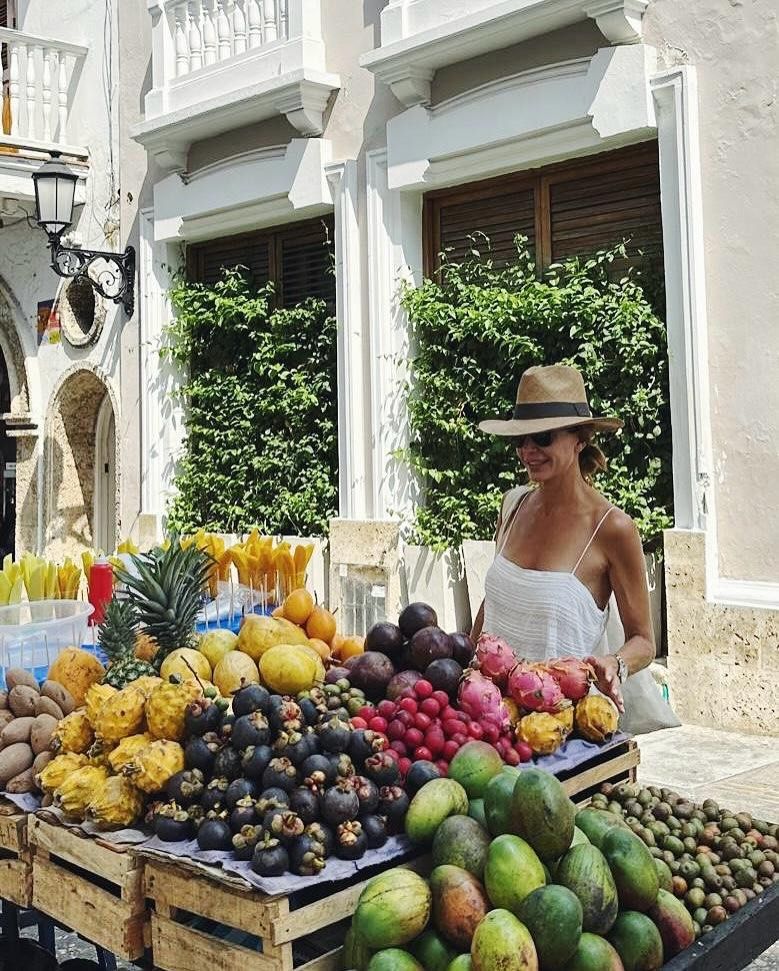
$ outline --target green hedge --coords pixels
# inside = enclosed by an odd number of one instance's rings
[[[661,531],[672,523],[671,442],[665,325],[631,274],[613,280],[615,264],[628,256],[623,246],[585,260],[573,259],[550,267],[540,280],[533,258],[519,239],[517,258],[510,266],[498,267],[477,252],[461,264],[446,264],[440,280],[427,280],[419,287],[405,286],[401,298],[410,320],[414,350],[408,390],[411,441],[405,457],[422,485],[425,503],[415,512],[414,541],[438,548],[457,546],[463,539],[492,537],[502,493],[519,482],[517,457],[505,441],[481,433],[476,426],[481,418],[507,416],[513,407],[518,379],[527,366],[569,362],[583,370],[594,414],[621,416],[626,426],[618,435],[604,435],[599,443],[610,459],[608,471],[598,476],[596,486],[635,519],[647,548],[657,544]]]
[[[169,355],[188,375],[180,390],[187,409],[185,452],[177,468],[176,493],[168,512],[168,528],[186,532],[200,526],[216,531],[241,532],[256,526],[268,534],[324,535],[338,506],[337,469],[336,323],[323,301],[311,299],[292,309],[273,309],[271,286],[256,291],[238,271],[225,271],[214,287],[180,281],[170,293],[176,316],[168,330]]]

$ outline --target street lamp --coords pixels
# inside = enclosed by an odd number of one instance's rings
[[[61,236],[71,224],[75,190],[78,176],[59,159],[58,153],[52,153],[52,158],[41,166],[32,176],[34,184],[38,224],[47,232],[51,249],[51,267],[58,275],[68,278],[80,277],[86,279],[101,296],[123,306],[128,316],[132,316],[134,305],[135,249],[129,245],[122,254],[102,251],[66,247],[61,244]]]

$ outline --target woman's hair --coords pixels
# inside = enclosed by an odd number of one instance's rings
[[[593,426],[584,425],[575,429],[580,442],[584,443],[584,447],[579,454],[579,465],[582,476],[589,482],[594,474],[607,468],[607,459],[603,452],[593,441],[595,430]]]

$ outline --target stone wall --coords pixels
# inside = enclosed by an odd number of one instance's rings
[[[779,692],[776,687],[779,676],[779,611],[730,605],[708,601],[706,597],[706,568],[705,537],[702,532],[670,530],[665,533],[665,568],[667,595],[668,661],[673,704],[682,721],[737,731],[779,735]]]

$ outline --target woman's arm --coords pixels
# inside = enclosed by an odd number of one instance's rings
[[[632,519],[624,513],[614,512],[604,526],[604,545],[607,551],[609,580],[616,599],[625,633],[625,644],[616,652],[626,663],[629,676],[650,665],[655,656],[655,644],[652,629],[648,587],[646,577],[646,565],[639,533]],[[588,659],[595,669],[600,689],[615,701],[620,711],[624,711],[621,688],[618,674],[619,666],[616,655]]]

